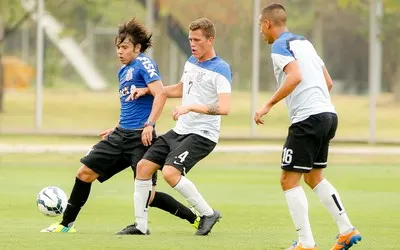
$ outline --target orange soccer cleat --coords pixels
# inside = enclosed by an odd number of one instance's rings
[[[337,240],[335,244],[331,249],[332,250],[347,250],[355,244],[357,244],[362,238],[360,232],[354,228],[352,228],[354,229],[350,232],[344,235],[340,235],[340,233],[337,237]]]

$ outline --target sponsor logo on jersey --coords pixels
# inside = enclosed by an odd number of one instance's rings
[[[128,95],[132,92],[130,91],[132,91],[137,87],[134,85],[129,85],[131,86],[126,86],[123,88],[119,90],[119,96],[120,98]]]
[[[158,75],[155,68],[153,64],[150,60],[149,58],[145,57],[137,57],[138,60],[141,61],[142,64],[149,74],[150,78],[152,78],[154,76],[158,76]]]

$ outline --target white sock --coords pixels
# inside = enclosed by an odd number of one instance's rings
[[[198,191],[195,186],[190,180],[183,176],[182,176],[180,180],[176,185],[174,188],[177,191],[185,198],[187,202],[199,212],[200,216],[209,216],[213,214],[214,212],[213,210],[204,199],[200,193]]]
[[[315,243],[311,229],[308,213],[308,203],[307,198],[303,189],[300,185],[297,187],[293,188],[284,192],[285,196],[289,209],[292,218],[299,238],[298,242],[302,244],[303,247],[307,248],[311,248],[315,247]]]
[[[152,187],[152,183],[151,179],[147,180],[141,180],[135,179],[134,203],[136,221],[137,227],[141,232],[145,233],[147,232],[148,224],[148,206],[149,200],[151,193]]]
[[[323,179],[313,190],[317,195],[321,201],[325,206],[336,222],[338,226],[340,234],[345,234],[354,229],[348,217],[344,207],[340,199],[340,197],[337,191],[331,183],[327,179]]]

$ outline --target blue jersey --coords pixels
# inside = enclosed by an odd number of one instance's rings
[[[157,66],[154,61],[141,52],[135,59],[128,64],[121,67],[118,73],[119,85],[119,94],[121,106],[119,125],[121,128],[130,129],[134,129],[143,128],[151,112],[154,97],[151,95],[147,95],[143,96],[138,99],[130,101],[125,101],[126,99],[134,88],[145,88],[150,83],[161,79]]]

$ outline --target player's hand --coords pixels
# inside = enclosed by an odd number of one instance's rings
[[[106,139],[106,137],[114,131],[114,128],[110,128],[112,129],[108,129],[103,131],[98,134],[98,136],[102,137],[102,139]]]
[[[264,115],[268,114],[270,110],[272,107],[271,105],[265,104],[267,105],[263,105],[260,109],[259,108],[256,112],[254,116],[254,120],[257,125],[264,124],[264,120],[262,119],[261,119]]]
[[[124,100],[128,102],[129,101],[135,100],[147,94],[148,93],[148,89],[147,87],[145,88],[137,88],[131,89],[131,92],[130,95]]]
[[[177,106],[177,108],[176,106],[172,112],[172,118],[176,121],[178,120],[179,116],[183,115],[191,111],[190,110],[187,106]]]
[[[153,130],[154,130],[153,126],[145,126],[142,132],[142,142],[144,146],[150,146],[152,142],[153,138]]]

